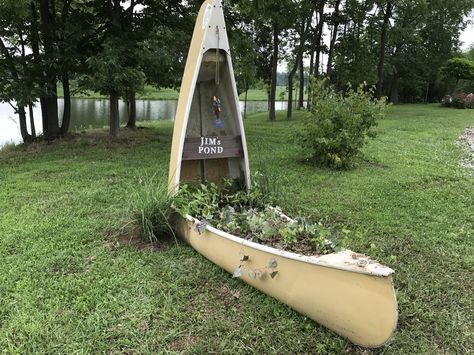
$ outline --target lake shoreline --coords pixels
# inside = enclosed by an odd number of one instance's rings
[[[101,128],[108,126],[110,106],[107,98],[87,98],[73,97],[71,100],[71,115],[70,132],[74,132],[81,131],[93,128]],[[173,99],[159,99],[152,100],[139,98],[136,102],[137,117],[142,121],[173,121],[175,117],[177,105],[178,101]],[[0,130],[0,145],[11,143],[18,143],[22,141],[18,122],[18,116],[9,104],[0,104],[0,122],[2,122],[2,130]],[[244,101],[240,101],[240,105],[242,116],[245,110],[248,114],[259,112],[264,112],[268,110],[268,101],[248,101],[245,109]],[[42,115],[39,103],[36,103],[33,110],[36,133],[40,134],[42,130]],[[119,108],[120,124],[123,125],[127,123],[128,112],[126,103],[122,100],[119,100]],[[64,105],[64,98],[58,98],[58,107],[59,117],[62,117]],[[287,105],[287,101],[276,101],[276,110],[285,110]],[[223,112],[225,120],[226,109],[224,106]],[[27,124],[29,131],[30,129],[29,118]]]
[[[136,98],[136,100],[162,101],[178,101],[178,98],[159,98],[151,96],[145,96],[143,97],[141,96]],[[71,96],[71,99],[81,99],[102,100],[109,100],[108,97],[100,95],[96,95],[98,96]],[[247,102],[260,102],[265,101],[258,98],[254,98],[250,99],[248,97]],[[287,102],[287,100],[276,100],[279,102]],[[58,94],[58,98],[63,99],[64,99],[64,96],[59,96]],[[242,99],[239,99],[240,102],[246,102]],[[304,103],[308,102],[304,99]],[[296,103],[295,99],[293,102]]]

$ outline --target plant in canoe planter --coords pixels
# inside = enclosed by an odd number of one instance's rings
[[[184,218],[189,215],[194,217],[194,229],[200,235],[210,226],[245,239],[282,250],[308,255],[324,255],[335,251],[336,247],[343,244],[349,233],[347,229],[342,228],[326,227],[321,222],[313,223],[305,218],[292,219],[283,214],[281,208],[272,206],[268,203],[269,197],[255,184],[250,191],[235,189],[231,180],[226,180],[221,188],[214,183],[195,185],[182,185],[173,203],[173,208]],[[238,265],[234,271],[233,277],[241,277],[245,270],[251,278],[262,278],[268,275],[273,278],[279,273],[276,269],[278,263],[274,258],[270,258],[267,265],[254,269],[246,263],[250,258],[243,247],[239,253],[240,257]]]
[[[195,185],[182,185],[173,206],[182,217],[189,215],[195,217],[194,227],[197,232],[202,233],[206,226],[211,226],[248,240],[284,250],[311,255],[318,255],[327,254],[335,251],[336,246],[343,243],[343,237],[350,232],[343,228],[339,231],[332,227],[325,227],[321,222],[313,223],[305,218],[292,219],[284,215],[280,207],[274,207],[268,203],[269,198],[259,188],[256,184],[249,191],[233,189],[232,180],[226,180],[221,188],[214,183]]]
[[[392,279],[393,270],[357,253],[344,249],[335,249],[335,245],[351,235],[346,230],[328,227],[303,218],[293,219],[283,214],[280,208],[272,206],[263,186],[259,186],[257,179],[251,186],[250,172],[244,127],[241,115],[221,0],[205,0],[197,18],[184,72],[176,113],[169,168],[168,189],[170,196],[174,197],[173,206],[180,214],[175,233],[209,260],[250,285],[277,299],[357,344],[368,347],[381,346],[391,338],[397,323],[397,305]]]

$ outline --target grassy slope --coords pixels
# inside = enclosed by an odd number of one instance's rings
[[[343,350],[362,352],[338,336],[230,276],[184,245],[164,245],[158,252],[126,246],[111,235],[126,220],[131,188],[142,177],[156,172],[167,174],[172,125],[162,122],[133,133],[123,133],[120,142],[109,142],[100,131],[61,142],[9,149],[0,153],[0,347],[9,352],[148,352],[162,350],[196,352],[339,353]],[[321,170],[300,162],[300,153],[288,139],[290,131],[301,125],[301,120],[271,122],[265,121],[265,114],[256,114],[246,121],[251,167],[268,171],[285,186],[282,195],[288,209],[340,221],[367,233],[368,242],[353,245],[396,269],[395,280],[400,309],[400,320],[396,336],[390,344],[378,351],[390,353],[465,353],[474,348],[473,330],[474,214],[474,177],[457,164],[463,152],[453,144],[465,127],[474,124],[474,112],[446,109],[433,106],[393,106],[389,118],[380,124],[378,138],[365,147],[365,159],[356,170],[344,172]]]
[[[179,95],[179,91],[168,88],[162,88],[158,89],[150,85],[146,85],[143,91],[137,94],[137,99],[164,100],[178,100]],[[74,92],[77,88],[76,84],[73,80],[71,83],[71,89],[74,91],[73,97],[78,98],[92,98],[103,99],[107,97],[98,93],[90,91],[82,92]],[[247,101],[265,101],[268,99],[265,90],[257,89],[249,89]],[[287,100],[287,94],[285,93],[286,87],[278,86],[276,96],[277,100]],[[61,85],[58,85],[58,96],[63,98],[63,90]],[[240,94],[240,100],[244,100],[245,94]]]

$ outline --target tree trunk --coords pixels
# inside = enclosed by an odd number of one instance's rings
[[[19,116],[20,133],[21,133],[22,138],[25,143],[29,143],[33,140],[31,135],[28,133],[26,119],[26,114],[25,107],[23,106],[17,106],[16,110]]]
[[[333,59],[335,42],[337,37],[338,27],[338,22],[337,17],[339,14],[339,7],[341,0],[336,0],[335,4],[334,15],[335,18],[333,26],[331,39],[330,44],[329,52],[328,55],[327,70],[326,74],[330,82],[330,77],[332,70],[332,63]]]
[[[311,46],[310,61],[309,71],[309,75],[313,75],[312,74],[314,70],[314,49],[313,51],[314,46]]]
[[[118,135],[120,121],[119,120],[118,99],[118,93],[114,92],[111,92],[110,95],[110,129],[109,133],[111,137],[117,137]]]
[[[311,76],[314,70],[314,43],[311,47],[310,65],[309,70],[308,76],[307,93],[307,109],[310,110],[310,100],[311,92],[309,82]]]
[[[51,83],[46,83],[47,89],[46,95],[40,98],[41,109],[42,113],[43,133],[44,137],[48,140],[53,140],[57,138],[59,133],[58,114],[58,108],[57,95],[54,93],[57,89],[56,82],[49,82]]]
[[[128,128],[135,129],[136,127],[136,97],[135,92],[131,89],[127,91],[128,111],[128,121],[126,127]]]
[[[303,64],[302,60],[304,49],[305,42],[307,37],[313,15],[312,11],[305,22],[304,18],[301,22],[300,33],[300,39],[297,51],[296,53],[295,62],[288,76],[288,90],[287,113],[287,117],[289,120],[292,116],[293,90],[293,79],[297,69]]]
[[[64,109],[61,127],[60,130],[60,134],[61,136],[65,136],[68,132],[70,123],[71,115],[71,99],[69,79],[67,72],[66,74],[64,74],[62,78],[62,82],[64,97]]]
[[[293,77],[295,73],[292,71],[291,71],[288,76],[288,91],[287,110],[287,119],[291,119],[292,115],[293,103]]]
[[[302,109],[304,106],[304,71],[303,60],[303,56],[301,56],[299,62],[299,71],[300,77],[299,90],[298,105],[298,109]]]
[[[33,108],[33,104],[30,102],[28,106],[29,110],[30,127],[31,133],[32,138],[35,139],[36,137],[36,132],[34,120]]]
[[[273,23],[273,46],[272,69],[272,75],[270,91],[270,101],[269,116],[269,120],[272,121],[276,120],[275,109],[276,88],[277,82],[277,68],[278,62],[279,40],[279,31],[277,23]]]
[[[248,89],[249,91],[248,85],[246,85],[244,101],[244,119],[246,118],[247,112],[247,101]]]
[[[58,45],[63,68],[63,73],[61,79],[63,89],[64,101],[64,108],[61,126],[59,132],[60,136],[64,136],[68,133],[70,124],[71,116],[71,101],[70,86],[68,70],[67,64],[66,64],[68,56],[66,54],[66,44],[67,40],[65,38],[66,28],[66,24],[68,20],[69,16],[69,12],[71,4],[71,0],[63,0],[63,5],[60,20],[60,38]]]
[[[398,85],[399,87],[399,75],[397,71],[395,71],[392,78],[390,94],[390,102],[394,104],[398,104],[399,102]]]
[[[426,87],[425,102],[426,103],[428,103],[428,99],[429,91],[430,83],[428,80]]]
[[[56,72],[53,67],[44,69],[43,92],[40,101],[42,107],[43,121],[43,133],[46,139],[51,140],[56,139],[59,133],[57,95]],[[44,57],[54,61],[55,56],[54,41],[55,31],[54,33],[55,24],[54,13],[51,12],[51,8],[54,3],[49,2],[52,0],[40,0],[40,26],[42,37]]]
[[[316,78],[319,74],[320,59],[321,47],[321,43],[323,31],[324,21],[324,11],[325,1],[321,1],[320,6],[318,10],[318,17],[319,17],[317,29],[316,40],[316,51],[315,56],[314,75]]]
[[[383,75],[384,63],[385,51],[387,36],[387,29],[389,21],[391,17],[392,11],[392,4],[388,1],[384,15],[382,28],[381,33],[380,41],[379,56],[377,70],[378,75],[378,79],[376,89],[376,98],[380,98],[382,96],[383,84]]]
[[[271,104],[270,103],[270,88],[268,85],[266,90],[267,96],[267,111],[271,110],[270,109]]]
[[[297,105],[298,89],[298,85],[296,88],[295,98],[293,103],[292,103],[295,109],[296,109]]]

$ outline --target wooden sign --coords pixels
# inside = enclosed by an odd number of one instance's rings
[[[213,159],[224,158],[243,157],[243,150],[241,136],[206,137],[200,137],[186,138],[184,143],[182,160],[192,160]]]

